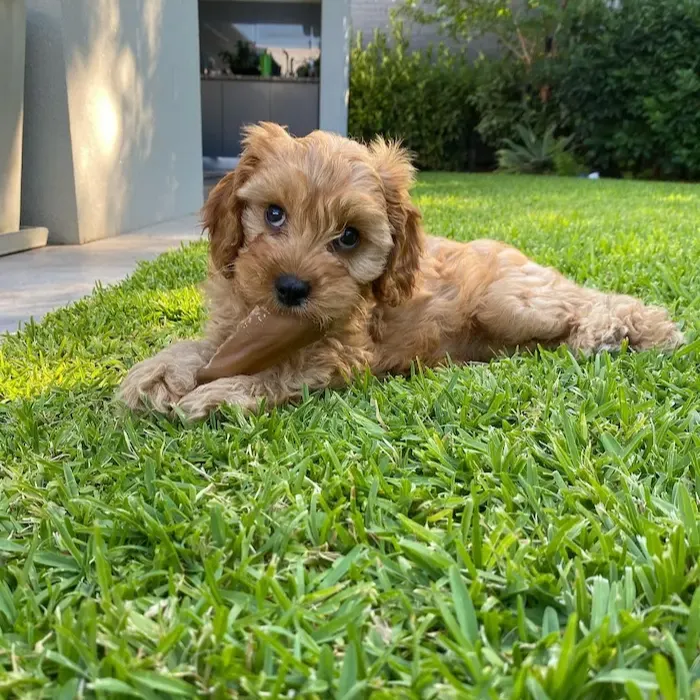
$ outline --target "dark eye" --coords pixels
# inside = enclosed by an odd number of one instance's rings
[[[342,234],[333,241],[333,245],[335,249],[344,251],[353,249],[359,244],[360,240],[359,232],[354,227],[346,227]]]
[[[265,212],[265,219],[269,225],[275,228],[279,228],[286,222],[286,213],[279,205],[269,205]]]

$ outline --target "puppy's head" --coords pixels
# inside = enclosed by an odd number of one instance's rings
[[[412,294],[421,251],[420,214],[410,201],[409,190],[414,174],[407,154],[395,144],[377,140],[369,148],[333,134],[317,131],[304,138],[294,139],[279,125],[264,123],[247,128],[242,156],[238,167],[221,181],[212,192],[203,210],[204,227],[209,230],[211,274],[226,277],[250,306],[260,305],[272,311],[305,315],[324,325],[351,315],[363,299],[373,296],[379,304],[397,305]]]

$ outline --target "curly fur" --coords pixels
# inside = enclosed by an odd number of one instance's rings
[[[682,334],[663,309],[646,305],[634,298],[580,287],[551,268],[542,267],[508,245],[486,239],[463,244],[423,234],[420,211],[412,204],[409,193],[414,173],[407,153],[397,144],[378,140],[367,147],[336,135],[320,132],[295,140],[279,125],[264,123],[248,128],[240,165],[215,187],[203,209],[203,223],[210,236],[210,272],[207,289],[210,314],[204,340],[177,343],[131,369],[120,388],[121,399],[134,410],[149,406],[163,412],[179,412],[188,418],[202,418],[222,404],[235,404],[249,410],[283,403],[301,397],[304,388],[340,387],[367,366],[376,374],[406,372],[415,358],[432,367],[450,359],[456,362],[484,361],[519,348],[565,344],[584,353],[619,348],[625,340],[633,350],[672,349],[683,342]],[[278,365],[256,375],[231,377],[196,387],[195,375],[256,305],[272,311],[305,315],[326,329],[324,337]],[[292,274],[311,282],[312,293],[301,307],[281,309],[274,293],[274,280],[281,274]],[[355,250],[339,253],[329,244],[349,224],[360,230],[361,242]],[[265,220],[264,211],[271,203],[283,207],[288,217],[283,230],[272,230]]]

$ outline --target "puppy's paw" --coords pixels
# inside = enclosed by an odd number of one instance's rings
[[[178,363],[169,358],[156,357],[140,362],[131,369],[122,382],[117,397],[132,410],[142,410],[150,408],[162,413],[169,413],[178,401],[196,386],[196,368],[192,367],[185,363]]]
[[[671,351],[679,348],[685,345],[689,341],[677,325],[674,324],[668,331],[663,341],[663,348],[668,351]]]
[[[679,328],[671,319],[665,309],[653,306],[646,306],[637,300],[623,296],[606,297],[607,303],[594,307],[591,313],[582,319],[576,331],[570,339],[569,344],[576,349],[591,354],[606,350],[611,351],[619,350],[626,339],[632,351],[641,351],[655,349],[663,351],[670,351],[684,344],[685,340]]]
[[[210,383],[199,386],[181,398],[174,409],[185,421],[197,421],[205,418],[223,405],[236,405],[246,410],[254,410],[258,405],[258,399],[252,395],[247,382],[238,380],[234,378],[218,379]]]
[[[626,326],[622,325],[614,325],[609,328],[588,328],[584,327],[572,340],[571,345],[575,348],[581,351],[583,355],[593,355],[605,351],[613,353],[620,350],[624,341],[628,336],[628,330]]]

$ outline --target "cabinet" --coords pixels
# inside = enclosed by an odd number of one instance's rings
[[[240,155],[241,130],[244,125],[261,121],[272,121],[287,127],[294,136],[304,136],[319,127],[319,84],[317,80],[265,78],[223,77],[219,78],[202,78],[201,83],[203,155],[207,157],[235,157]]]

